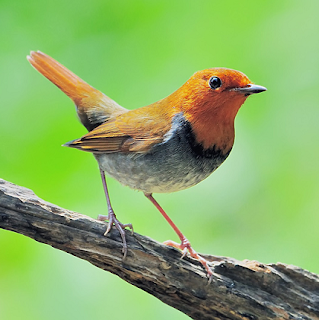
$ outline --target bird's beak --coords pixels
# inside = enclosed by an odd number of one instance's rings
[[[242,87],[231,89],[233,90],[242,93],[246,96],[253,94],[259,93],[268,90],[264,87],[259,85],[252,84],[248,84],[246,87]]]

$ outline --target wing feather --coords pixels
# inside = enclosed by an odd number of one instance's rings
[[[149,106],[127,112],[109,120],[88,133],[79,139],[73,140],[66,144],[66,146],[76,148],[84,151],[96,153],[131,152],[142,153],[148,152],[154,145],[162,142],[166,133],[168,132],[171,126],[170,115],[164,112],[159,113],[155,106]]]

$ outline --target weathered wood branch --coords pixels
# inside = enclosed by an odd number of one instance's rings
[[[180,252],[159,243],[147,237],[127,232],[128,248],[128,257],[122,261],[122,242],[117,230],[112,230],[107,237],[102,236],[106,227],[104,223],[46,202],[38,197],[30,190],[15,185],[0,179],[0,228],[17,232],[88,261],[98,267],[115,274],[130,283],[153,295],[165,303],[196,319],[319,319],[319,276],[296,267],[279,263],[266,265],[255,261],[238,261],[227,257],[204,256],[212,262],[213,276],[209,285],[203,267],[196,261],[187,257],[180,259]]]

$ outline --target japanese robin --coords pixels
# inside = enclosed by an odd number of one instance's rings
[[[105,173],[114,178],[124,185],[143,192],[148,199],[154,204],[175,231],[180,239],[180,244],[170,241],[163,243],[183,250],[183,257],[188,251],[190,256],[200,261],[205,268],[209,278],[212,273],[207,261],[195,252],[190,243],[153,197],[152,193],[169,193],[192,187],[206,178],[220,166],[230,154],[234,141],[234,119],[239,109],[248,96],[265,91],[266,88],[252,83],[244,73],[235,70],[224,68],[212,68],[196,72],[189,80],[176,91],[167,97],[150,105],[133,110],[125,109],[104,94],[92,87],[59,63],[44,53],[39,51],[30,53],[28,59],[32,66],[57,86],[74,101],[79,119],[89,132],[81,138],[69,142],[64,145],[92,153],[98,162],[108,207],[108,216],[99,216],[99,220],[109,220],[105,235],[107,235],[113,224],[122,236],[124,257],[128,254],[124,228],[132,228],[132,224],[122,224],[117,218],[112,208],[105,178]]]

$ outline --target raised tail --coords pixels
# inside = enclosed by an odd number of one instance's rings
[[[73,100],[77,108],[78,115],[83,125],[90,131],[110,118],[129,111],[122,107],[101,92],[95,89],[62,65],[47,55],[39,51],[31,51],[30,56],[26,57],[33,67],[58,87]]]

